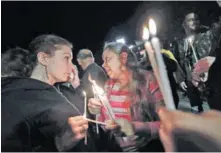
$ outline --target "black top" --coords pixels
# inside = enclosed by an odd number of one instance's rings
[[[54,87],[43,82],[29,78],[6,77],[8,78],[2,78],[2,119],[2,134],[1,138],[2,142],[1,148],[3,152],[6,151],[14,152],[25,151],[41,151],[43,152],[48,151],[52,152],[57,151],[77,151],[82,152],[99,151],[95,145],[96,142],[92,139],[91,132],[88,132],[88,145],[84,145],[84,138],[77,143],[72,141],[73,134],[67,122],[68,117],[82,115],[80,110],[76,107],[77,108],[72,107],[60,94],[60,93],[56,91]],[[107,143],[111,142],[109,137],[105,135],[106,141],[105,139],[106,145],[102,146],[108,148],[108,144]],[[117,149],[116,145],[114,149]]]

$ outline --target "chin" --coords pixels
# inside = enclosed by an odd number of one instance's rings
[[[61,83],[62,82],[68,82],[69,80],[69,78],[67,77],[66,77],[59,79]]]

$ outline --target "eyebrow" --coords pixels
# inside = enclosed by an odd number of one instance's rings
[[[64,56],[66,54],[71,56],[71,57],[73,56],[69,53],[63,53]]]

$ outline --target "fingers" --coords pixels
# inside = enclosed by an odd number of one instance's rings
[[[160,107],[158,110],[158,114],[160,118],[161,124],[161,128],[162,128],[166,131],[170,133],[181,126],[180,121],[181,120],[182,122],[183,118],[182,112],[178,111],[171,111],[167,109],[164,107]]]
[[[186,91],[187,87],[186,83],[184,82],[183,81],[180,85],[183,90]]]
[[[85,132],[88,128],[88,122],[82,117],[84,116],[77,116],[75,117],[70,117],[68,120],[68,122],[71,127],[72,131],[74,134],[74,138],[76,139],[80,139],[84,137],[85,136]]]
[[[102,105],[100,101],[94,98],[90,98],[92,99],[89,99],[88,107],[95,108],[100,108]]]
[[[164,107],[160,106],[157,111],[161,121],[161,122],[165,123],[163,122],[169,122],[167,121],[171,120],[171,113]]]
[[[185,82],[183,84],[184,88],[187,88],[187,86]]]
[[[214,110],[210,110],[201,114],[200,115],[200,116],[205,117],[220,117],[221,119],[221,112]]]
[[[75,117],[70,117],[69,120],[69,124],[74,127],[75,126],[81,126],[89,124],[88,123],[88,121],[83,118],[85,117],[81,116],[77,116]]]
[[[160,139],[163,144],[165,151],[166,152],[174,152],[175,151],[173,141],[172,135],[168,133],[163,129],[159,129],[159,133]]]
[[[119,127],[119,125],[115,122],[112,120],[108,120],[104,123],[108,123],[107,124],[105,127],[106,129],[111,130],[118,129]]]
[[[84,138],[85,136],[85,132],[83,133],[78,134],[73,138],[79,140],[80,140]]]
[[[102,105],[100,101],[94,98],[90,98],[92,99],[89,99],[88,107],[90,112],[93,114],[99,114],[100,112],[100,108],[101,110]]]

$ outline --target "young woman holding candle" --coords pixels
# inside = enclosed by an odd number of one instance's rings
[[[2,97],[1,105],[2,109],[2,128],[1,137],[2,139],[1,148],[3,152],[54,152],[58,151],[62,152],[67,151],[92,152],[101,151],[105,152],[110,151],[121,151],[118,145],[114,145],[116,141],[112,139],[111,135],[103,132],[98,138],[95,138],[88,122],[83,116],[83,112],[79,109],[80,106],[74,104],[81,103],[80,105],[84,105],[82,100],[78,99],[72,100],[76,103],[72,103],[59,91],[54,86],[54,84],[60,82],[67,82],[72,71],[73,66],[72,62],[72,44],[67,40],[55,35],[40,35],[33,40],[30,44],[30,56],[28,56],[28,66],[31,66],[32,73],[30,78],[17,76],[10,77],[7,75],[2,78],[2,89],[1,93]],[[87,133],[87,145],[84,144],[85,133]],[[15,69],[11,69],[11,74],[17,71]]]
[[[100,114],[99,121],[105,121],[109,124],[105,128],[114,131],[117,141],[121,146],[124,151],[163,151],[161,150],[156,150],[161,147],[154,145],[150,146],[148,145],[151,140],[158,137],[158,133],[159,125],[158,116],[156,112],[156,106],[163,104],[163,98],[158,86],[157,81],[152,71],[148,71],[142,70],[138,68],[136,58],[127,46],[123,44],[114,42],[108,44],[104,47],[103,58],[104,63],[102,65],[110,78],[105,85],[105,91],[116,118],[117,124],[108,117],[107,112],[100,101],[96,99],[90,99],[88,106],[91,113],[96,114]],[[125,132],[129,130],[129,128],[133,128],[134,134],[130,136],[124,136]],[[150,150],[151,147],[156,147],[155,150]],[[128,124],[120,124],[121,120],[122,121]]]

